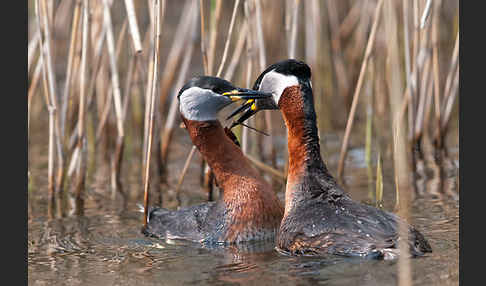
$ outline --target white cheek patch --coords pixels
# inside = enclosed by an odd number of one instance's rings
[[[213,106],[211,106],[211,97],[214,97],[214,95],[211,91],[197,87],[191,87],[182,93],[179,98],[180,102],[178,103],[180,104],[179,108],[181,113],[186,119],[198,121],[205,121],[214,120],[218,117]]]
[[[272,93],[274,101],[278,105],[280,98],[285,88],[292,86],[299,85],[297,77],[293,75],[284,75],[273,70],[264,75],[262,79],[259,90],[265,92]]]

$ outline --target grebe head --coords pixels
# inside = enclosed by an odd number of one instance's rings
[[[180,103],[180,113],[187,119],[197,121],[208,121],[217,119],[217,113],[225,107],[238,100],[254,100],[272,96],[263,92],[236,87],[229,82],[221,78],[205,76],[199,76],[191,79],[182,87],[178,94],[178,99]]]
[[[236,114],[244,112],[242,116],[232,124],[233,126],[237,125],[250,117],[260,110],[271,109],[279,109],[279,103],[281,96],[287,87],[296,86],[300,86],[312,89],[311,80],[311,69],[306,63],[293,59],[287,59],[271,65],[265,70],[260,75],[254,83],[253,89],[259,91],[272,94],[272,97],[255,100],[248,100],[244,105],[246,109],[241,110],[237,113],[232,113],[231,117],[236,115]]]

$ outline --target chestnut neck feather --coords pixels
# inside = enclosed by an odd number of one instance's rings
[[[217,216],[221,216],[222,224],[214,226],[218,234],[217,241],[233,242],[257,237],[264,238],[273,237],[280,224],[284,211],[278,199],[270,186],[250,164],[239,148],[225,132],[218,120],[207,121],[192,121],[182,117],[192,141],[209,165],[222,192],[222,198],[217,202],[225,208]]]
[[[198,121],[188,120],[182,116],[193,143],[198,149],[211,168],[219,185],[223,191],[223,198],[227,198],[231,197],[233,193],[238,191],[239,187],[236,183],[239,178],[244,177],[260,185],[263,180],[258,173],[244,156],[240,149],[226,134],[219,121],[215,120],[202,122]]]
[[[297,193],[305,196],[306,191],[313,192],[317,190],[321,192],[326,192],[326,188],[316,188],[311,184],[316,184],[317,180],[314,178],[323,178],[330,181],[334,180],[328,171],[326,166],[321,157],[318,133],[312,93],[310,86],[302,84],[288,87],[284,90],[279,102],[279,107],[283,115],[287,129],[288,135],[288,144],[289,164],[286,195],[286,212],[291,205]],[[294,187],[297,185],[304,185],[307,187]]]

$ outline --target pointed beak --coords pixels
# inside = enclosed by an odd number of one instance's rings
[[[227,92],[226,92],[221,95],[229,97],[232,101],[246,100],[250,100],[261,99],[272,97],[272,94],[268,93],[261,92],[259,91],[241,88],[237,88],[237,89]]]
[[[257,101],[254,99],[250,99],[233,111],[230,114],[227,118],[227,120],[231,118],[232,118],[238,114],[242,114],[238,119],[233,121],[230,127],[230,129],[236,126],[241,124],[255,114],[260,110],[257,105]]]
[[[273,100],[273,94],[255,90],[240,89],[238,93],[243,95],[235,95],[240,97],[236,99],[232,99],[233,101],[241,99],[247,99],[247,101],[231,112],[229,116],[226,118],[227,120],[234,117],[238,114],[243,114],[236,120],[234,120],[229,129],[241,124],[255,114],[260,110],[267,109],[278,109]]]
[[[253,116],[253,115],[257,113],[258,109],[253,109],[252,106],[256,106],[254,102],[250,107],[247,107],[239,112],[234,114],[232,112],[232,116],[231,115],[228,119],[232,117],[239,113],[243,113],[239,118],[233,121],[230,127],[230,129],[236,126],[240,125],[246,120]]]

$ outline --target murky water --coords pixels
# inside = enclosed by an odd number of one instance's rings
[[[263,285],[309,285],[314,284],[337,285],[397,285],[397,262],[345,258],[333,256],[324,258],[290,257],[277,253],[271,244],[257,244],[241,249],[235,248],[205,249],[196,244],[179,241],[161,241],[143,236],[140,232],[142,216],[136,205],[141,199],[131,199],[124,210],[120,199],[110,200],[108,190],[103,197],[103,185],[88,188],[85,212],[83,216],[69,215],[47,219],[47,201],[41,196],[32,196],[29,201],[28,246],[28,280],[30,285]],[[458,148],[450,148],[448,164],[435,168],[442,169],[443,178],[439,179],[431,166],[427,166],[424,176],[416,178],[417,191],[410,210],[411,216],[410,220],[428,239],[434,252],[422,258],[412,260],[413,285],[459,285],[459,240],[458,161]],[[346,172],[346,188],[355,200],[374,202],[374,180],[370,186],[362,147],[350,150]],[[391,159],[384,158],[384,209],[393,210],[395,203],[394,180]],[[201,203],[205,195],[198,183],[198,176],[189,176],[184,188],[185,204]],[[340,139],[336,136],[325,136],[325,151],[331,170],[335,170]],[[184,143],[173,155],[179,168],[190,145]],[[128,180],[129,188],[141,189],[136,174],[134,181]],[[196,159],[191,167],[197,173],[199,163]],[[45,187],[31,191],[46,192]]]

